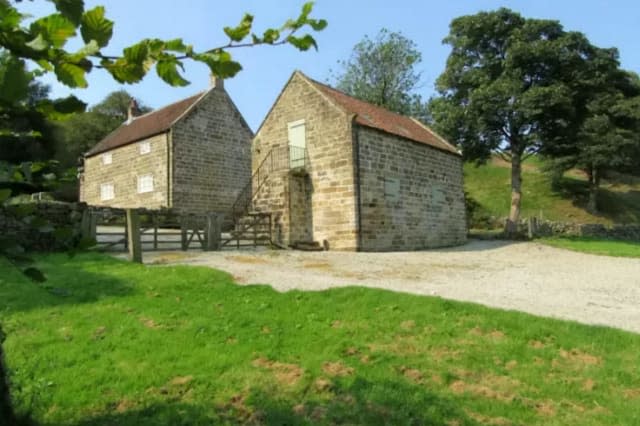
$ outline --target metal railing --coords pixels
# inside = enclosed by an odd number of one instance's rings
[[[270,174],[276,171],[280,171],[289,169],[306,170],[308,165],[308,157],[306,148],[287,145],[288,146],[276,147],[271,149],[264,158],[253,174],[250,180],[239,194],[232,207],[232,214],[234,219],[244,216],[249,210],[254,196],[262,187],[267,180]]]

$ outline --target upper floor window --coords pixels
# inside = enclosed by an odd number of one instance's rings
[[[102,163],[103,165],[107,165],[112,164],[112,153],[109,152],[107,153],[102,154]]]
[[[142,193],[151,192],[154,190],[153,179],[153,175],[151,174],[146,174],[148,175],[143,175],[138,177],[138,181],[137,183],[138,189],[138,193]]]
[[[151,152],[151,143],[148,141],[144,141],[139,143],[139,153],[142,154],[146,154]]]
[[[111,200],[115,198],[114,185],[111,183],[107,183],[105,184],[101,184],[100,189],[100,199],[103,201]]]

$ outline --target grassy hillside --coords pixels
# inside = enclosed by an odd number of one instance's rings
[[[543,165],[540,160],[533,158],[523,164],[523,186],[522,217],[536,216],[551,220],[585,223],[640,223],[640,179],[621,176],[603,182],[599,193],[601,214],[597,215],[590,214],[585,208],[587,202],[588,190],[586,178],[578,171],[569,171],[563,178],[559,188],[552,189],[550,176],[542,171]],[[480,204],[473,215],[472,227],[477,227],[481,224],[491,222],[488,218],[493,217],[496,223],[508,215],[510,203],[510,164],[495,158],[486,165],[478,167],[472,164],[465,164],[465,189],[470,197]]]

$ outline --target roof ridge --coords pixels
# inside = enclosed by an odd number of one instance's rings
[[[207,93],[210,90],[206,90],[197,93],[193,95],[181,99],[165,105],[161,107],[140,115],[138,116],[134,116],[132,122],[138,119],[142,118],[147,117],[156,113],[158,113],[165,109],[173,106],[177,104],[193,98],[201,96]],[[126,120],[123,124],[127,124]]]

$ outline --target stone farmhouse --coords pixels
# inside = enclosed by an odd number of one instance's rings
[[[251,177],[250,147],[253,133],[225,90],[222,80],[212,80],[212,86],[206,91],[141,116],[130,115],[129,119],[85,154],[84,170],[80,178],[80,200],[90,205],[126,208],[171,208],[175,211],[199,214],[211,211],[229,213],[239,193]]]
[[[297,247],[322,246],[326,249],[373,251],[410,250],[463,244],[467,234],[463,188],[462,157],[457,149],[420,122],[359,100],[311,79],[296,70],[289,80],[257,132],[252,145],[252,183],[249,192],[234,205],[234,212],[237,216],[250,211],[272,214],[275,240],[281,244]]]

